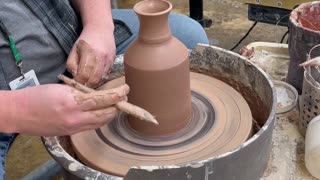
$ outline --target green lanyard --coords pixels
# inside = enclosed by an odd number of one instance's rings
[[[6,27],[2,21],[0,19],[0,28],[1,30],[4,34],[8,40],[8,42],[10,46],[11,51],[15,60],[16,64],[17,65],[19,69],[21,74],[23,77],[24,79],[24,74],[22,66],[22,58],[19,52],[18,48],[17,48],[12,35],[11,35]]]

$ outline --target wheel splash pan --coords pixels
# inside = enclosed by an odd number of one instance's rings
[[[206,160],[180,166],[173,165],[169,166],[148,166],[132,167],[125,177],[118,177],[100,172],[82,164],[74,158],[74,153],[71,147],[69,136],[57,137],[43,137],[42,139],[46,148],[51,155],[62,167],[64,175],[66,179],[81,179],[118,180],[122,179],[127,180],[135,180],[144,179],[161,180],[165,179],[169,180],[184,179],[188,180],[233,179],[238,180],[259,179],[263,174],[267,166],[272,145],[271,143],[276,111],[276,101],[275,90],[272,81],[263,71],[241,56],[235,53],[216,47],[200,44],[190,55],[190,67],[192,71],[208,75],[223,81],[228,84],[241,93],[249,105],[254,119],[256,123],[254,130],[254,135],[236,149],[218,156],[213,157]],[[119,56],[114,63],[111,77],[116,78],[123,75],[123,57]]]

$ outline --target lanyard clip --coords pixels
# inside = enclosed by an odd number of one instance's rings
[[[25,79],[25,77],[22,66],[22,58],[19,52],[18,48],[17,48],[13,38],[10,34],[8,30],[1,20],[0,21],[0,30],[3,31],[6,36],[7,36],[10,48],[16,63],[16,64],[18,67],[22,76],[22,79],[21,80]]]
[[[16,63],[16,64],[18,67],[20,71],[20,73],[22,77],[21,81],[22,80],[25,79],[24,71],[23,70],[22,65],[22,61],[18,62],[20,63]]]

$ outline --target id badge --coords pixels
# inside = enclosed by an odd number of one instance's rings
[[[24,79],[23,76],[21,76],[14,80],[9,83],[11,90],[16,90],[23,89],[23,88],[35,86],[40,85],[40,84],[37,78],[34,70],[31,70],[24,74]]]

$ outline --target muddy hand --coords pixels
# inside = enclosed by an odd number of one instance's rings
[[[11,133],[21,133],[39,136],[58,136],[69,135],[84,131],[96,129],[108,123],[114,119],[118,112],[118,108],[114,107],[113,105],[120,102],[125,102],[127,93],[129,92],[128,86],[122,86],[110,93],[104,91],[100,91],[88,93],[84,93],[72,87],[58,84],[51,84],[49,85],[42,85],[15,91],[13,97],[16,99],[14,107],[19,109],[19,113],[14,113],[15,117],[9,124],[11,128],[6,132]]]
[[[76,44],[72,49],[67,61],[67,69],[71,72],[74,77],[76,81],[89,87],[93,87],[94,88],[99,86],[101,82],[103,75],[105,74],[107,63],[97,55],[95,51],[88,43],[83,40],[79,40]]]
[[[320,57],[315,57],[317,58],[314,58],[303,63],[298,66],[301,66],[305,67],[314,66],[320,66]]]
[[[127,99],[127,95],[129,92],[129,87],[128,85],[124,85],[114,89],[111,93],[109,90],[97,91],[96,91],[89,93],[80,93],[79,95],[75,96],[75,99],[80,106],[81,106],[83,111],[88,111],[92,113],[93,113],[99,117],[109,112],[108,108],[121,101],[126,101]]]
[[[125,101],[121,101],[117,103],[114,106],[121,110],[142,120],[144,120],[152,123],[157,125],[159,124],[157,120],[152,116],[152,114],[145,110],[139,107],[129,103]],[[80,91],[86,93],[90,93],[95,92],[95,90],[87,87],[79,83],[74,80],[67,77],[61,74],[61,75],[58,76],[58,78],[68,85],[75,88]],[[128,85],[124,85],[114,89],[107,89],[103,90],[103,88],[101,91],[106,94],[112,94],[118,92],[121,94],[126,93],[129,91],[129,87]],[[122,90],[123,87],[125,91]],[[122,93],[119,92],[123,91]],[[107,86],[103,87],[106,88],[106,87]]]

